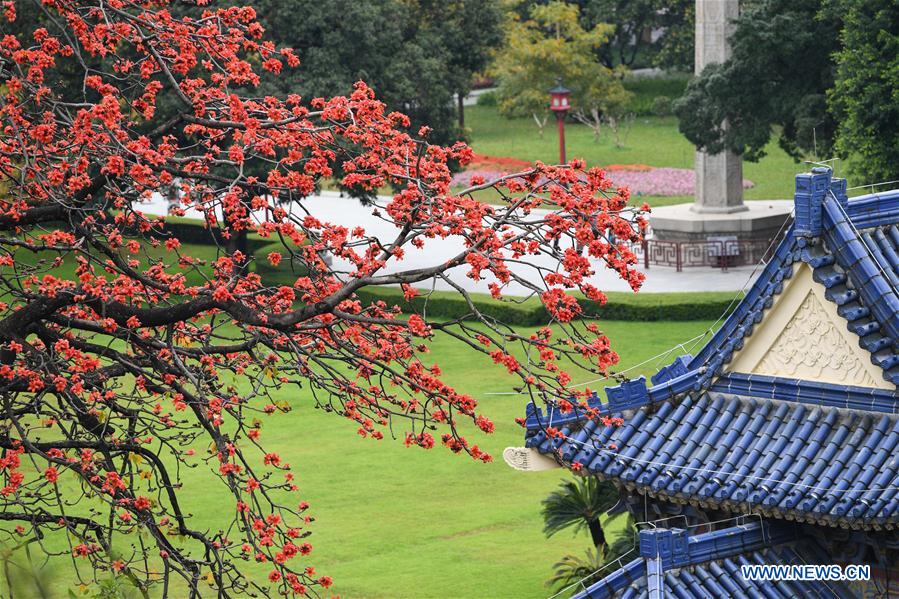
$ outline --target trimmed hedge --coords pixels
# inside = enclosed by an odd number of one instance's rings
[[[585,299],[579,300],[585,317],[609,320],[640,321],[665,321],[714,320],[735,308],[734,293],[653,293],[637,294],[621,292],[609,292],[607,304],[603,305]],[[364,303],[382,299],[399,305],[406,311],[421,313],[426,309],[429,316],[451,319],[464,318],[470,314],[470,309],[464,298],[450,292],[432,292],[429,298],[422,294],[410,301],[405,300],[400,290],[395,288],[362,289],[357,294]],[[542,303],[534,297],[519,303],[512,301],[498,301],[485,294],[471,294],[472,301],[481,313],[507,323],[522,326],[539,326],[549,322],[550,317]]]
[[[163,234],[157,236],[162,237],[172,236],[179,239],[182,243],[204,245],[217,245],[224,246],[227,240],[222,237],[220,228],[216,227],[209,228],[204,221],[195,219],[167,216],[162,228]],[[271,244],[271,239],[264,238],[256,234],[252,233],[247,236],[247,244],[249,253],[254,254],[267,245]]]
[[[584,299],[580,301],[586,317],[610,320],[639,321],[672,321],[715,320],[734,309],[739,298],[734,292],[639,293],[609,292],[607,304],[603,305]],[[430,317],[450,319],[467,318],[472,313],[464,298],[453,292],[441,291],[429,292],[419,290],[420,295],[407,302],[399,288],[393,287],[363,288],[356,294],[365,305],[379,300],[398,305],[407,313],[426,313]],[[541,326],[551,319],[539,299],[531,298],[517,303],[513,300],[499,301],[486,294],[471,294],[472,301],[481,313],[509,324],[521,326]],[[291,273],[287,264],[283,262],[277,267],[272,267],[265,258],[264,248],[256,260],[256,270],[266,285],[292,285],[301,273]]]
[[[267,243],[254,250],[254,270],[268,285],[270,281],[278,281],[274,284],[292,284],[297,278],[308,274],[308,269],[304,263],[294,260],[294,266],[291,265],[291,258],[284,245],[281,241],[272,242],[266,239]],[[282,256],[282,260],[278,266],[274,266],[267,260],[270,252],[279,252]]]
[[[627,111],[632,112],[638,116],[666,116],[658,114],[659,107],[655,100],[660,97],[668,97],[669,115],[671,99],[679,98],[684,92],[689,79],[689,75],[683,74],[667,74],[659,77],[626,77],[623,83],[625,88],[635,95],[627,107]]]

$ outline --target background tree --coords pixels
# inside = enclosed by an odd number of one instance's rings
[[[656,66],[664,68],[692,71],[693,66],[694,11],[695,0],[566,0],[568,4],[578,7],[583,29],[590,30],[601,23],[613,26],[607,40],[596,48],[595,52],[602,64],[611,69],[622,66],[629,68]],[[538,0],[530,2],[516,2],[509,9],[521,19],[527,19],[532,6],[549,4],[554,0]]]
[[[664,32],[664,36],[656,42],[657,46],[652,59],[653,65],[660,68],[683,71],[691,73],[694,71],[695,45],[695,0],[671,0],[663,2],[657,17],[657,24]]]
[[[365,80],[391,109],[400,110],[409,116],[413,130],[426,123],[432,130],[430,139],[435,143],[452,143],[461,137],[464,118],[460,110],[457,121],[454,111],[454,96],[468,94],[474,74],[486,66],[490,50],[500,42],[502,13],[497,0],[454,0],[447,2],[432,0],[339,0],[331,2],[308,0],[260,0],[256,5],[261,20],[278,44],[295,48],[303,66],[302,75],[290,72],[273,82],[273,89],[281,93],[299,93],[309,97],[327,97],[348,92],[356,81]]]
[[[693,60],[694,14],[695,0],[581,0],[575,3],[581,7],[581,20],[587,30],[601,23],[611,24],[614,28],[607,41],[599,47],[598,52],[601,61],[608,68],[623,66],[630,68],[637,66],[655,66],[692,71]]]
[[[761,158],[772,135],[777,135],[779,146],[796,159],[811,155],[828,158],[832,149],[836,123],[827,106],[827,90],[833,86],[834,70],[831,55],[837,50],[840,21],[834,12],[820,12],[821,0],[753,0],[741,3],[741,13],[731,40],[732,57],[724,63],[708,66],[699,77],[690,83],[684,96],[675,103],[675,112],[680,121],[680,131],[694,144],[713,153],[728,147],[752,162]]]
[[[899,146],[896,142],[899,131],[899,12],[893,2],[874,0],[863,2],[852,2],[845,0],[832,0],[824,14],[833,14],[842,16],[843,26],[840,35],[841,48],[836,52],[836,74],[834,84],[827,94],[832,110],[838,121],[836,149],[840,155],[850,157],[851,172],[863,183],[896,180],[899,176]]]
[[[415,19],[418,26],[435,33],[445,53],[445,75],[449,85],[456,95],[459,130],[464,133],[464,99],[471,90],[474,75],[483,72],[489,64],[493,51],[503,43],[502,26],[507,16],[499,0],[418,0]]]
[[[578,160],[562,166],[541,166],[451,194],[449,162],[471,160],[470,147],[430,145],[426,126],[410,134],[408,117],[388,109],[362,81],[350,95],[327,99],[262,93],[299,63],[295,54],[268,41],[252,7],[238,6],[168,10],[167,2],[57,0],[40,4],[47,26],[18,28],[16,3],[4,2],[0,58],[3,100],[0,104],[0,170],[8,192],[0,201],[0,483],[0,542],[71,559],[80,579],[126,581],[146,597],[157,590],[170,596],[316,594],[333,582],[308,564],[310,518],[287,458],[266,449],[264,419],[292,406],[275,395],[286,387],[309,389],[318,407],[347,418],[363,437],[377,439],[396,431],[410,447],[442,446],[485,462],[492,458],[467,437],[494,429],[473,399],[443,382],[438,365],[427,363],[427,339],[444,333],[507,370],[533,398],[569,412],[576,402],[585,410],[589,389],[571,389],[572,368],[605,373],[619,359],[596,324],[577,320],[582,309],[568,289],[603,302],[602,292],[586,282],[593,273],[590,259],[607,265],[637,289],[643,281],[627,243],[640,241],[645,222],[627,206],[628,194]],[[449,274],[454,268],[477,280],[485,279],[498,300],[509,283],[525,287],[540,298],[554,324],[526,336],[476,310],[456,321],[435,321],[386,301],[363,302],[357,292],[369,287],[399,285],[408,299],[437,279],[467,297]],[[183,194],[180,212],[197,209],[224,240],[247,230],[281,245],[260,259],[299,263],[303,273],[290,285],[267,285],[252,269],[252,260],[225,244],[205,259],[192,255],[165,220],[142,213],[142,201],[166,190],[177,180]],[[389,236],[323,222],[309,196],[319,181],[340,168],[344,187],[371,191],[392,184],[402,189],[371,211],[393,227]],[[219,526],[199,525],[184,506],[186,468],[198,471],[189,481],[219,482],[222,502],[207,507]],[[404,254],[428,250],[434,238],[457,240],[458,254],[419,268],[405,268]],[[488,189],[500,204],[483,204],[471,195]],[[252,562],[267,571],[265,580],[247,575]],[[80,72],[82,86],[65,85],[71,71]],[[515,354],[536,356],[520,363]]]
[[[256,4],[262,21],[276,43],[294,48],[303,65],[302,74],[290,72],[271,82],[273,90],[281,94],[298,93],[306,97],[327,97],[348,92],[356,81],[365,80],[392,109],[404,111],[416,128],[426,123],[432,128],[434,143],[450,143],[459,138],[453,111],[453,90],[447,78],[447,55],[435,31],[418,28],[414,21],[414,3],[375,0],[322,2],[311,0],[262,0]]]
[[[602,115],[621,106],[630,96],[621,83],[622,73],[608,68],[597,59],[596,50],[608,40],[613,27],[605,24],[596,24],[591,30],[584,29],[579,21],[578,6],[557,1],[531,7],[528,19],[522,20],[513,12],[507,28],[507,42],[495,58],[492,71],[498,82],[497,96],[501,113],[508,117],[530,116],[535,120],[542,135],[548,106],[548,90],[560,77],[567,87],[572,88],[572,107],[579,119],[591,125],[598,134]]]

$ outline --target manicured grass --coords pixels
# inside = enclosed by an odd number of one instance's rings
[[[267,418],[262,438],[295,468],[303,498],[309,501],[316,521],[311,527],[314,550],[308,561],[321,573],[335,577],[334,591],[346,598],[392,597],[546,597],[543,581],[550,576],[552,564],[565,553],[583,553],[589,544],[588,534],[560,534],[548,540],[543,537],[539,503],[568,473],[562,470],[534,473],[515,472],[502,463],[503,448],[522,444],[523,431],[512,419],[524,413],[525,396],[487,394],[510,392],[515,379],[449,338],[439,337],[432,341],[430,359],[442,366],[447,381],[480,400],[483,412],[496,421],[496,433],[476,440],[497,459],[486,466],[442,450],[407,449],[397,440],[372,441],[357,437],[353,423],[315,409],[307,390],[284,389],[280,397],[292,403],[292,412]],[[621,369],[641,362],[705,331],[711,322],[639,323],[609,321],[600,323],[622,356]],[[214,528],[232,507],[217,483],[212,484],[203,466],[185,473],[186,487],[178,493],[195,518],[195,526]],[[76,586],[65,563],[58,564],[52,583],[61,594]],[[674,352],[629,374],[650,373],[676,356]],[[619,519],[609,525],[612,534],[625,523]],[[252,567],[250,576],[261,577],[265,569]]]
[[[523,431],[513,420],[524,413],[524,396],[485,394],[511,391],[512,380],[502,369],[489,366],[449,339],[437,338],[432,345],[432,358],[442,366],[447,380],[478,398],[485,413],[496,421],[496,432],[478,442],[497,458],[493,464],[479,465],[435,449],[430,452],[407,449],[397,442],[353,440],[352,426],[327,415],[304,409],[281,420],[296,418],[294,425],[283,429],[292,461],[299,465],[301,486],[306,489],[318,518],[315,536],[318,567],[336,577],[336,590],[344,597],[547,597],[543,584],[554,562],[565,553],[585,551],[590,542],[586,532],[576,538],[564,532],[546,541],[541,532],[540,501],[568,474],[559,470],[540,473],[517,473],[504,464],[500,456],[504,447],[522,444]],[[622,357],[622,367],[636,364],[702,332],[712,323],[710,322],[650,323],[601,322]],[[654,362],[638,370],[647,374],[654,371]]]
[[[180,254],[202,262],[196,266],[183,267],[172,266],[166,270],[170,273],[181,272],[185,277],[188,286],[205,284],[204,272],[211,272],[211,265],[216,259],[225,254],[224,250],[210,244],[196,244],[184,243],[178,250]],[[58,252],[44,251],[35,253],[25,249],[18,249],[13,256],[19,266],[27,265],[38,266],[40,276],[48,272],[54,276],[66,280],[77,281],[76,264],[73,254],[68,254],[61,265],[50,268],[54,259],[58,256]],[[168,250],[161,244],[153,248],[149,243],[143,243],[139,255],[132,255],[123,247],[119,254],[127,258],[138,258],[145,268],[148,264],[148,259],[155,261],[162,260],[169,264],[177,264],[177,258],[174,252]],[[96,275],[105,274],[98,264],[94,263]]]
[[[591,167],[613,164],[645,164],[656,167],[675,167],[692,169],[694,165],[694,147],[679,133],[675,117],[640,116],[636,119],[623,148],[615,147],[613,136],[607,128],[603,130],[599,140],[595,141],[591,130],[586,126],[570,122],[566,124],[567,157],[583,157]],[[555,122],[550,120],[541,139],[532,119],[507,119],[501,116],[495,107],[475,106],[466,109],[466,125],[470,129],[471,145],[476,152],[496,156],[509,156],[531,161],[536,160],[552,163],[558,162],[558,142]],[[797,164],[772,141],[768,148],[768,155],[758,163],[744,162],[744,176],[756,185],[744,191],[746,200],[777,199],[788,199],[792,197],[795,174],[807,170],[807,165]],[[647,197],[634,198],[637,202],[648,201],[653,207],[692,201],[692,197]]]

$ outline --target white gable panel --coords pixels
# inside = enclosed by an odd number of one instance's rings
[[[882,370],[870,362],[870,353],[859,346],[858,336],[848,330],[846,320],[839,316],[836,305],[826,299],[823,286],[813,281],[811,268],[804,263],[797,263],[793,278],[786,281],[784,291],[774,299],[774,303],[727,368],[731,372],[753,373],[839,384],[891,389],[896,388],[882,378]]]

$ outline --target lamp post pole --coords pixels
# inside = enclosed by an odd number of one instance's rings
[[[559,149],[559,164],[566,164],[565,138],[564,123],[566,114],[570,108],[569,97],[570,99],[571,90],[562,86],[561,79],[557,79],[557,83],[555,87],[549,90],[551,101],[550,108],[555,114],[558,125]]]
[[[564,118],[564,113],[557,111],[556,115],[558,126],[559,150],[560,164],[565,164],[566,160],[565,135]]]

